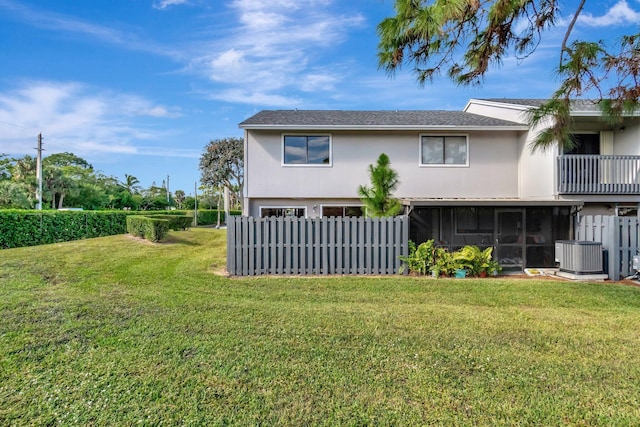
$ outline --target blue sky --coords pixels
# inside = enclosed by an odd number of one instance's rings
[[[392,0],[159,0],[0,0],[0,152],[13,155],[35,154],[36,136],[42,131],[46,154],[68,151],[84,158],[102,173],[122,179],[126,173],[137,176],[145,188],[170,176],[170,189],[192,193],[199,176],[198,161],[205,145],[212,139],[243,135],[237,124],[262,109],[461,109],[471,97],[508,97],[537,98],[549,96],[556,86],[549,67],[558,62],[558,51],[566,25],[563,21],[546,35],[535,54],[523,61],[507,58],[482,87],[458,88],[444,78],[420,88],[409,69],[402,70],[392,79],[376,66],[377,24],[394,12]],[[640,0],[589,1],[573,35],[613,39],[623,33],[637,32],[640,24]],[[563,5],[568,20],[577,2],[569,1]]]

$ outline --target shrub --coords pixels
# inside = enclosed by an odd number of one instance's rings
[[[22,210],[0,210],[0,245],[2,249],[53,243],[118,234],[124,234],[126,230],[126,213],[119,211],[44,211]]]
[[[134,236],[144,238],[153,242],[157,242],[163,239],[166,235],[169,229],[170,222],[166,219],[133,215],[126,218],[127,226],[127,231]]]
[[[193,217],[185,215],[152,215],[151,218],[166,219],[169,223],[169,229],[176,231],[185,230],[190,227],[193,223]]]
[[[146,211],[63,211],[47,210],[43,211],[25,210],[4,210],[0,211],[0,249],[55,243],[81,239],[107,236],[127,233],[127,217],[151,216],[176,217],[180,219],[170,220],[173,229],[186,229],[192,225],[194,211],[177,210],[159,211],[150,212]],[[208,225],[217,223],[217,210],[198,210],[198,224]],[[224,222],[224,212],[221,211],[221,222]],[[239,215],[240,211],[230,211],[234,215]]]
[[[415,242],[409,241],[409,255],[400,259],[405,262],[407,267],[411,273],[424,275],[430,273],[436,277],[443,276],[451,276],[459,269],[464,269],[469,276],[475,277],[494,274],[500,271],[501,269],[498,263],[492,256],[493,247],[482,250],[476,246],[466,246],[454,252],[450,252],[444,247],[436,247],[433,240],[429,240],[416,247]]]
[[[434,263],[435,248],[433,240],[429,240],[420,244],[417,248],[415,244],[411,239],[409,242],[409,255],[405,257],[401,257],[401,260],[405,262],[410,272],[422,275],[427,274]]]
[[[218,223],[218,210],[198,210],[197,223],[199,225],[213,225]],[[225,211],[219,211],[220,219],[220,223],[225,223]],[[241,212],[236,210],[231,210],[229,215],[241,215]],[[193,216],[193,211],[191,211],[189,215]]]
[[[454,260],[456,263],[456,268],[465,269],[468,275],[475,277],[496,273],[500,271],[500,267],[496,260],[493,259],[492,255],[493,247],[489,247],[483,250],[482,250],[476,246],[471,245],[462,248],[454,253]]]

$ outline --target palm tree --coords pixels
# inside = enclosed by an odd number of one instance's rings
[[[36,189],[37,185],[36,178],[36,158],[26,155],[22,158],[16,160],[11,171],[12,180],[22,185],[27,189],[29,199],[36,200]]]
[[[15,181],[24,181],[29,177],[35,178],[36,172],[36,160],[33,156],[25,155],[24,157],[16,161],[12,171],[12,176]]]
[[[140,184],[139,180],[134,176],[133,175],[125,174],[125,181],[124,181],[120,183],[122,187],[124,187],[127,192],[133,195],[134,194],[140,194],[140,190],[143,188],[138,184]]]
[[[174,194],[174,199],[178,205],[178,209],[182,209],[182,204],[184,201],[186,196],[184,191],[182,190],[176,190]]]

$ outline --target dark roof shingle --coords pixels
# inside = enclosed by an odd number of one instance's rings
[[[345,129],[352,128],[356,129],[369,128],[410,128],[457,127],[519,127],[521,124],[505,120],[501,120],[461,111],[429,110],[369,111],[328,110],[264,110],[238,124],[242,128],[296,128],[338,128]]]
[[[538,107],[549,99],[534,99],[500,98],[488,98],[482,100],[486,101],[531,107]],[[571,109],[577,112],[599,112],[598,100],[586,99],[577,99],[571,101]]]

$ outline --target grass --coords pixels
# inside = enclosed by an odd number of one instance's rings
[[[124,235],[36,247],[0,251],[0,425],[562,425],[639,425],[640,417],[640,288],[611,284],[591,284],[529,279],[446,280],[405,277],[338,277],[230,279],[213,274],[224,265],[224,231],[200,228],[170,234],[166,244],[150,244]]]

